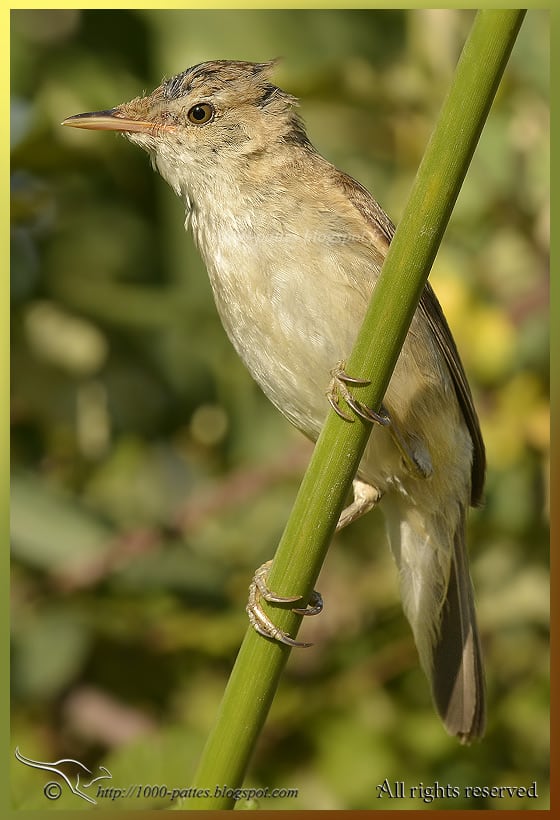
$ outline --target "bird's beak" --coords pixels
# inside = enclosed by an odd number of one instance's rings
[[[61,124],[67,126],[95,130],[109,130],[123,132],[152,132],[155,126],[153,122],[132,119],[124,116],[118,108],[108,110],[78,114],[66,118]]]

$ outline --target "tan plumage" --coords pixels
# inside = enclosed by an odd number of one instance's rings
[[[313,440],[317,438],[328,409],[325,397],[332,368],[349,355],[393,234],[393,224],[368,192],[357,182],[334,167],[315,151],[295,110],[296,100],[269,82],[273,64],[219,61],[200,64],[165,82],[152,93],[111,110],[69,118],[67,125],[118,130],[149,152],[155,167],[184,201],[188,221],[209,274],[219,314],[233,345],[262,389],[287,418]],[[483,735],[485,720],[483,672],[465,542],[467,507],[480,500],[484,479],[484,449],[471,394],[453,339],[431,287],[427,286],[383,401],[393,428],[374,427],[357,476],[379,492],[392,550],[399,568],[403,606],[412,627],[422,666],[430,682],[435,704],[449,732],[464,741]]]

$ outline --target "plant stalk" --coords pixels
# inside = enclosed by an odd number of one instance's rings
[[[455,75],[419,169],[403,217],[397,229],[376,287],[364,322],[346,368],[351,375],[371,380],[368,387],[360,387],[360,401],[379,409],[442,238],[524,16],[524,10],[485,10],[478,12],[458,64]],[[319,574],[352,481],[356,473],[372,427],[361,419],[350,425],[331,411],[320,435],[275,557],[268,584],[279,595],[300,595],[307,601]],[[207,741],[194,782],[202,794],[183,807],[191,809],[228,809],[236,803],[232,790],[240,788],[291,648],[264,638],[249,627],[233,669],[214,726]],[[277,626],[295,637],[302,617],[280,607],[264,607]],[[232,792],[218,793],[226,785]]]

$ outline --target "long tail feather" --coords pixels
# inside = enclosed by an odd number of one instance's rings
[[[482,658],[466,549],[466,511],[462,509],[446,518],[439,514],[425,516],[403,499],[387,499],[384,512],[392,551],[400,571],[401,593],[405,613],[412,627],[421,664],[430,683],[435,706],[448,732],[466,743],[483,735],[485,728],[485,691]]]

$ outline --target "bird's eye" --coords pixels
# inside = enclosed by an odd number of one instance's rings
[[[213,106],[208,103],[201,103],[192,107],[187,113],[187,117],[190,122],[196,125],[202,125],[208,123],[213,117],[215,112]]]

